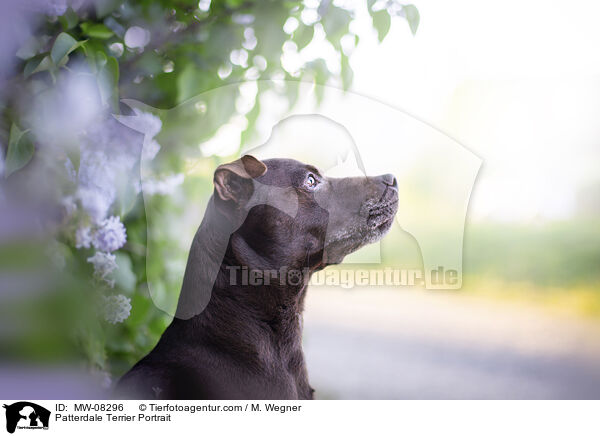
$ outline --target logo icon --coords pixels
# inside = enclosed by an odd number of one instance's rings
[[[6,428],[9,433],[14,433],[16,429],[48,429],[50,416],[51,412],[43,407],[31,402],[22,401],[7,405],[2,405],[6,410]]]

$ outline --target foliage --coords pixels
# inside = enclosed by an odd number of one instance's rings
[[[348,57],[359,38],[350,30],[354,12],[331,1],[211,0],[99,0],[92,2],[31,2],[36,10],[28,16],[36,29],[28,39],[20,41],[18,70],[3,87],[0,126],[6,188],[19,192],[18,201],[36,203],[43,198],[61,211],[39,218],[52,237],[48,249],[61,278],[54,287],[73,290],[68,304],[39,303],[40,314],[54,313],[65,324],[67,307],[76,307],[70,335],[92,370],[118,374],[151,348],[170,320],[155,308],[145,285],[149,273],[165,279],[159,282],[159,293],[170,293],[182,274],[182,263],[168,261],[168,253],[180,253],[172,235],[178,229],[166,221],[163,232],[146,234],[148,216],[141,198],[139,181],[126,176],[138,172],[141,149],[150,153],[141,158],[156,162],[159,172],[145,185],[152,207],[176,215],[184,209],[184,202],[169,195],[186,163],[185,140],[179,148],[161,148],[160,141],[169,141],[168,136],[159,134],[166,121],[139,110],[126,131],[110,115],[132,115],[132,110],[121,102],[122,98],[136,99],[156,108],[169,109],[199,94],[224,85],[265,78],[287,79],[286,88],[277,90],[294,104],[297,80],[334,84],[349,89],[353,75]],[[368,9],[380,42],[388,35],[392,16],[405,16],[414,35],[419,23],[419,13],[413,5],[369,0]],[[201,135],[207,139],[236,112],[233,98],[229,101],[208,101],[201,109],[211,120],[209,129],[194,132],[196,145]],[[339,65],[333,68],[322,58],[307,59],[290,67],[284,57],[296,54],[312,44],[332,45]],[[162,264],[146,264],[146,247],[151,238],[167,255]],[[261,109],[257,97],[244,115],[249,133]],[[106,312],[98,319],[80,308],[92,302]],[[35,337],[48,339],[55,349],[61,348],[49,338],[55,330],[40,328]],[[19,349],[27,356],[29,349],[24,339]],[[267,81],[258,93],[269,90]],[[81,294],[84,288],[93,288],[92,292]],[[2,247],[0,257],[10,252]]]

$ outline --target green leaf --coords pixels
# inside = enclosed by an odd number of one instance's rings
[[[89,66],[92,73],[97,74],[103,68],[107,61],[107,56],[104,51],[104,43],[101,43],[97,40],[89,40],[83,47],[85,54],[85,58]]]
[[[108,71],[111,79],[111,83],[113,90],[112,96],[113,98],[112,105],[113,103],[113,109],[118,109],[118,94],[119,72],[119,64],[116,58],[112,56],[107,57],[107,62],[104,69]]]
[[[76,41],[72,36],[64,32],[59,34],[55,41],[51,51],[50,56],[52,60],[55,65],[59,65],[63,62],[67,55],[85,43],[87,41]]]
[[[100,69],[104,68],[108,61],[108,58],[106,54],[102,51],[97,51],[95,55],[95,62],[96,68]]]
[[[45,71],[52,67],[52,63],[48,55],[39,55],[29,60],[26,64],[24,68],[24,77],[26,78],[33,74],[38,72]]]
[[[11,126],[8,147],[5,164],[5,178],[9,176],[14,172],[24,167],[29,162],[33,155],[34,151],[34,145],[24,136],[29,130],[21,130],[14,122]]]
[[[17,57],[23,60],[29,59],[35,56],[38,52],[41,47],[41,43],[39,39],[34,37],[31,37],[20,47],[16,54]]]
[[[309,26],[303,25],[301,24],[296,30],[293,35],[292,39],[296,44],[299,51],[305,47],[312,41],[314,34],[314,26]]]
[[[107,103],[111,106],[112,110],[118,113],[118,92],[119,70],[118,61],[113,57],[97,53],[97,63],[104,66],[102,67],[98,66],[98,79],[102,102]]]
[[[69,7],[64,15],[60,16],[59,20],[61,24],[65,30],[69,30],[76,26],[79,20],[79,18],[75,12],[71,7]]]
[[[86,22],[80,25],[81,28],[84,34],[88,36],[93,38],[104,39],[108,39],[114,35],[113,31],[103,24]]]
[[[420,15],[418,9],[414,5],[411,4],[403,6],[403,11],[409,24],[412,34],[415,35],[417,31],[420,21]]]
[[[352,20],[352,13],[340,7],[330,7],[328,11],[321,21],[326,34],[327,39],[328,39],[337,51],[341,50],[341,45],[340,41],[343,35],[347,34],[349,29],[349,25]]]
[[[354,74],[352,69],[349,63],[349,59],[347,55],[342,54],[341,59],[341,70],[342,86],[344,90],[348,90],[352,82]]]
[[[379,42],[382,42],[388,32],[390,28],[391,22],[391,18],[387,10],[381,10],[372,13],[373,25],[377,31],[378,35]]]
[[[73,37],[66,33],[60,33],[56,39],[51,51],[51,58],[54,63],[57,64],[77,45],[77,41]]]

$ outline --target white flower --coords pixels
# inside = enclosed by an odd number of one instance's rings
[[[108,118],[102,122],[91,125],[82,141],[80,159],[78,196],[84,209],[96,223],[102,221],[106,216],[117,195],[117,186],[126,183],[136,182],[132,178],[131,169],[139,162],[143,147],[143,142],[138,132],[122,125],[115,118]],[[160,131],[160,119],[158,127]]]
[[[80,187],[77,192],[77,197],[81,203],[82,207],[94,222],[100,222],[106,216],[115,197],[115,192],[109,192],[98,189],[86,189]]]
[[[81,158],[79,172],[79,186],[77,194],[83,208],[96,223],[105,218],[108,211],[116,196],[115,177],[114,172],[108,159],[106,153],[83,146],[81,152]]]
[[[139,184],[139,175],[131,171],[142,160],[152,160],[160,150],[160,145],[153,139],[162,127],[161,119],[152,114],[135,110],[136,116],[121,116],[117,118],[108,118],[100,122],[92,124],[88,127],[81,142],[77,197],[81,203],[81,207],[90,217],[95,224],[102,226],[102,222],[107,216],[118,195],[117,187],[133,184],[136,191]],[[105,240],[103,232],[98,234],[99,242],[97,248],[103,251],[113,251],[123,245],[125,236],[119,229],[113,229],[117,232],[113,241],[119,247],[109,248],[104,244],[112,242]]]
[[[119,294],[120,295],[103,296],[104,302],[103,312],[105,320],[113,324],[120,323],[127,319],[130,315],[131,309],[131,300],[123,295]]]
[[[142,185],[144,193],[147,195],[169,195],[174,192],[176,187],[182,184],[184,180],[184,175],[180,173],[168,176],[162,179],[153,179],[145,180]]]
[[[76,242],[76,249],[86,248],[90,248],[92,241],[91,229],[88,225],[84,227],[81,227],[77,229],[75,236]]]
[[[95,233],[95,236],[93,242],[94,247],[99,250],[105,252],[111,252],[117,250],[123,246],[127,239],[125,227],[117,216],[113,216],[102,221],[99,228]]]
[[[114,280],[110,277],[112,272],[117,268],[116,259],[115,255],[98,251],[91,257],[87,258],[87,262],[93,264],[94,268],[94,277],[107,283],[111,288],[114,287]]]

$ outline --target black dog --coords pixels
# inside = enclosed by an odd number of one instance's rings
[[[262,162],[251,156],[244,156],[240,160],[218,167],[214,176],[215,190],[191,247],[176,316],[154,349],[121,378],[116,395],[127,397],[169,399],[313,399],[313,390],[309,384],[301,343],[301,316],[307,281],[312,273],[329,265],[341,262],[347,254],[382,237],[392,225],[397,208],[398,196],[396,179],[392,176],[327,179],[314,167],[290,159],[272,159]]]

